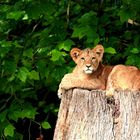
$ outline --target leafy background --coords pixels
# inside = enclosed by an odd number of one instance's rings
[[[103,63],[112,65],[119,64],[134,65],[140,68],[140,1],[138,0],[65,0],[15,0],[0,0],[0,64],[1,62],[0,72],[0,140],[20,140],[24,139],[35,140],[42,133],[45,139],[52,140],[55,125],[60,101],[57,99],[57,91],[59,83],[64,74],[70,72],[74,66],[74,64],[69,56],[69,52],[72,47],[78,47],[82,49],[88,47],[93,47],[99,43],[103,44],[105,48],[105,53]]]

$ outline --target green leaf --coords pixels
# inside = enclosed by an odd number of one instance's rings
[[[24,67],[30,69],[32,69],[32,62],[25,58],[25,60],[23,57],[22,62]]]
[[[55,49],[51,51],[52,56],[51,59],[51,60],[55,62],[56,61],[61,60],[59,59],[63,59],[63,57],[67,55],[66,54],[65,52],[61,52]]]
[[[129,55],[127,58],[127,60],[125,64],[128,65],[134,65],[138,67],[140,67],[140,57],[136,54],[131,54],[133,55]]]
[[[0,55],[1,57],[5,57],[5,56],[9,51],[10,49],[6,47],[1,47],[0,50]]]
[[[39,80],[39,72],[37,72],[34,70],[32,70],[29,74],[29,78],[35,80]]]
[[[23,82],[25,82],[29,73],[28,69],[25,67],[21,67],[19,70],[18,74],[18,78]]]
[[[97,35],[97,37],[94,41],[94,45],[97,45],[100,41],[99,37]]]
[[[72,37],[78,37],[80,39],[84,37],[85,36],[87,36],[87,40],[89,43],[95,41],[93,40],[97,38],[97,36],[96,29],[91,27],[87,25],[88,26],[79,27],[75,27],[74,29],[74,33],[73,31]]]
[[[98,22],[96,15],[96,13],[92,11],[88,12],[90,13],[85,13],[83,16],[82,14],[81,18],[77,21],[83,25],[91,25],[89,24],[93,25],[97,25],[97,20]]]
[[[13,137],[14,136],[14,132],[15,128],[12,124],[10,124],[6,126],[4,130],[4,135],[7,136]]]
[[[74,31],[73,31],[72,35],[73,39],[75,37],[79,37],[79,39],[83,37],[85,35],[81,33],[85,31],[82,30],[85,30],[79,27],[74,27]]]
[[[13,59],[13,61],[11,60],[7,60],[5,61],[4,62],[4,70],[9,73],[14,73],[16,70],[16,63],[15,63]]]
[[[6,120],[6,116],[8,111],[6,110],[0,113],[0,122],[4,122]]]
[[[33,51],[31,47],[30,49],[28,49],[23,52],[23,56],[25,56],[31,58],[32,58],[33,54]]]
[[[56,61],[59,60],[60,56],[61,56],[61,52],[56,50],[57,49],[53,50],[52,51],[52,55],[51,59],[52,61]]]
[[[7,13],[7,19],[13,19],[17,20],[21,18],[24,14],[24,11],[14,11]]]
[[[134,54],[138,54],[139,53],[139,49],[137,48],[133,48],[130,52]]]
[[[51,127],[49,123],[47,122],[42,122],[41,125],[44,129],[50,129]]]
[[[40,16],[42,12],[40,3],[40,2],[38,1],[34,2],[30,3],[30,4],[26,10],[28,11],[26,11],[28,15],[27,15],[31,20],[31,18],[34,19],[38,19]]]
[[[37,65],[38,69],[39,72],[45,76],[44,73],[45,75],[45,71],[44,71],[46,68],[46,62],[43,60],[39,60],[36,65]]]
[[[110,47],[106,48],[105,47],[105,52],[111,54],[116,54],[116,50],[114,48]]]
[[[133,17],[133,13],[131,11],[128,7],[123,7],[118,14],[120,16],[120,20],[123,24],[123,22],[127,22],[129,18]]]
[[[71,46],[75,44],[72,40],[69,39],[65,41],[60,43],[58,46],[59,50],[63,50],[62,49],[66,51],[70,51]]]
[[[22,117],[21,115],[21,111],[14,111],[8,114],[8,116],[9,118],[15,121],[19,121],[17,120]]]
[[[31,108],[24,108],[21,113],[22,114],[22,118],[26,118],[25,117],[30,119],[34,119],[36,114],[37,114],[36,110],[37,109],[33,108],[29,107]]]

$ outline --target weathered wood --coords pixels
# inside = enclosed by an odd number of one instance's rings
[[[70,90],[65,93],[62,97],[59,113],[54,135],[54,139],[52,140],[140,140],[140,92],[123,91],[115,92],[114,95],[115,101],[115,105],[112,101],[111,99],[111,103],[107,101],[104,91],[92,91],[80,89],[73,89],[75,90]]]
[[[54,140],[114,140],[113,125],[112,111],[108,104],[107,103],[105,95],[105,92],[101,91],[90,91],[86,90],[74,89],[72,93],[72,90],[68,91],[67,93],[63,95],[61,103],[56,127],[54,136]]]
[[[120,114],[117,120],[119,122],[116,124],[115,135],[115,140],[140,140],[140,92],[124,91],[118,91],[120,92],[116,92],[114,98],[117,100],[115,101],[119,101],[120,110],[119,108],[119,110]]]

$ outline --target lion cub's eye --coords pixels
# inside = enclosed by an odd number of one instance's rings
[[[92,57],[92,60],[95,60],[95,57]]]
[[[86,59],[83,57],[80,59],[84,61]]]

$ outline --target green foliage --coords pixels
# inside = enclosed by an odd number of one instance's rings
[[[4,135],[7,136],[13,137],[14,135],[14,129],[15,129],[13,125],[10,124],[6,126],[4,130]]]
[[[0,64],[1,62],[0,73],[0,121],[1,125],[0,130],[0,135],[1,139],[17,139],[19,140],[31,138],[35,139],[37,137],[32,132],[32,128],[34,131],[34,125],[37,125],[37,129],[40,134],[43,129],[46,133],[50,129],[54,129],[54,123],[51,122],[51,116],[56,116],[58,110],[56,96],[58,85],[64,74],[71,71],[73,67],[73,64],[69,56],[69,52],[72,47],[86,48],[87,47],[93,47],[99,43],[103,44],[105,48],[105,54],[103,62],[109,64],[119,64],[121,63],[129,65],[134,65],[140,67],[140,21],[140,0],[119,0],[93,1],[89,0],[85,1],[81,0],[58,1],[52,0],[48,1],[42,0],[0,0]],[[23,129],[28,131],[24,133]],[[50,101],[50,95],[52,99]]]
[[[47,122],[42,122],[42,124],[41,124],[44,129],[48,129],[51,128],[50,124]]]

